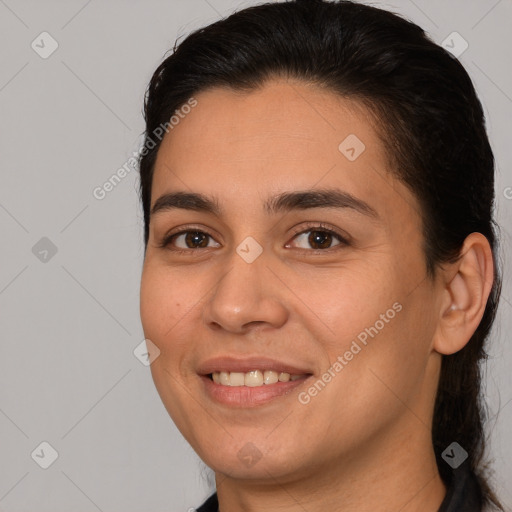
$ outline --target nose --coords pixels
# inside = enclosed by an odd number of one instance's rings
[[[223,271],[204,306],[203,313],[203,318],[206,324],[212,329],[223,329],[232,333],[241,334],[257,326],[279,328],[286,322],[289,314],[283,296],[283,286],[268,267],[264,253],[251,263],[246,262],[238,253],[234,252],[232,257],[227,261]]]

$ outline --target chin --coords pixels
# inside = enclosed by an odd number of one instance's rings
[[[304,457],[303,447],[282,446],[282,438],[270,441],[266,433],[262,433],[261,437],[245,435],[222,442],[211,438],[209,443],[201,449],[194,448],[205,464],[217,473],[226,475],[232,478],[267,481],[274,478],[278,478],[284,481],[293,473],[299,474],[305,466],[297,457],[298,452]]]

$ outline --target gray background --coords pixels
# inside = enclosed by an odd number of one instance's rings
[[[141,215],[136,191],[137,175],[134,170],[100,201],[92,193],[116,172],[140,145],[144,127],[141,112],[144,91],[152,73],[176,39],[239,8],[260,2],[223,0],[71,1],[0,0],[0,125],[0,226],[1,230],[0,297],[1,356],[0,361],[0,511],[114,511],[183,511],[200,504],[209,493],[206,469],[172,424],[155,390],[149,370],[132,353],[143,339],[139,316],[138,294],[143,252]],[[460,58],[475,82],[487,115],[489,132],[497,161],[497,216],[503,230],[502,260],[511,250],[512,187],[510,129],[512,109],[511,37],[512,0],[398,0],[372,3],[399,12],[423,26],[439,44],[455,30],[470,44]],[[486,393],[490,406],[491,454],[495,460],[497,488],[504,502],[512,508],[512,490],[505,484],[512,481],[512,377],[508,370],[512,362],[512,350],[507,334],[511,331],[512,293],[509,273],[505,272],[503,293],[486,374]],[[48,449],[31,458],[31,454],[45,440],[58,452],[58,459],[46,470],[34,462],[50,456]],[[58,49],[45,60],[30,46],[33,40],[48,51],[51,41],[37,37],[45,30],[58,42]]]

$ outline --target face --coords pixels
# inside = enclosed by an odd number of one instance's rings
[[[355,458],[372,457],[380,449],[402,449],[404,437],[430,439],[428,429],[440,360],[432,350],[437,300],[433,283],[426,277],[418,202],[406,187],[392,177],[383,144],[363,106],[302,82],[274,80],[255,92],[243,93],[217,88],[196,95],[197,105],[165,137],[159,150],[152,185],[150,231],[141,284],[141,318],[145,335],[161,352],[151,365],[152,376],[165,407],[186,439],[210,468],[235,478],[291,480],[331,466],[349,468]]]

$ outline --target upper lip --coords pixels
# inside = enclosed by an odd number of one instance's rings
[[[294,375],[300,375],[311,374],[312,372],[306,368],[275,359],[271,359],[263,356],[241,357],[237,358],[232,356],[225,356],[212,358],[204,361],[198,366],[197,372],[201,375],[208,375],[214,372],[218,372],[222,371],[229,372],[238,372],[245,373],[254,370],[272,370],[278,372],[285,372]]]

